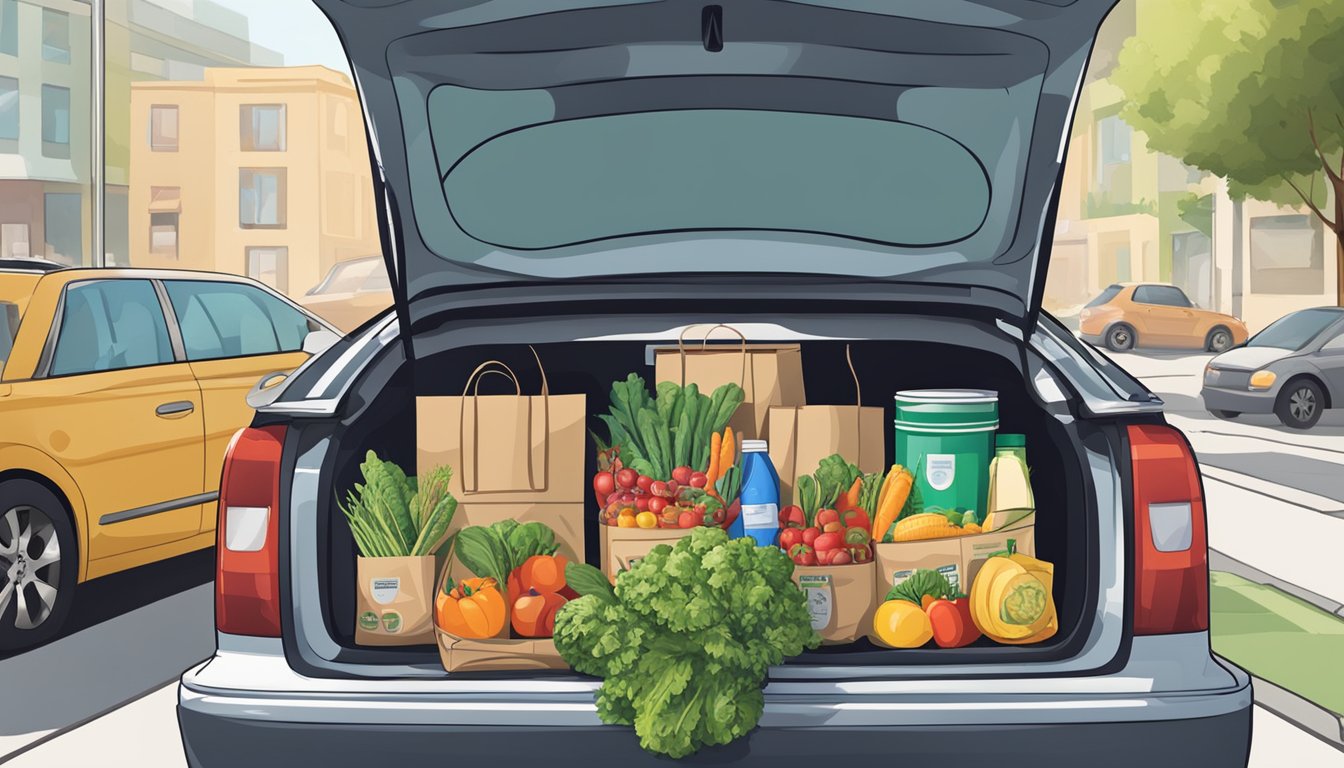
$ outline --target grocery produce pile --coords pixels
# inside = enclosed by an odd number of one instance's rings
[[[476,577],[457,583],[448,578],[436,597],[435,620],[439,628],[457,637],[472,639],[485,639],[499,636],[508,621],[517,637],[551,637],[557,613],[576,593],[567,586],[565,575],[568,559],[557,553],[554,531],[544,524],[533,522],[523,524],[507,519],[488,526],[469,526],[457,534],[454,554]]]
[[[563,609],[556,620],[554,642],[560,653],[576,671],[604,678],[597,697],[598,714],[605,723],[633,726],[644,749],[679,759],[707,745],[727,744],[751,731],[764,711],[763,683],[769,667],[818,644],[802,592],[791,581],[793,566],[778,548],[756,546],[749,538],[730,539],[724,530],[700,527],[672,546],[660,545],[612,585],[601,572],[587,565],[569,564],[569,582],[582,595]]]
[[[735,434],[726,426],[745,396],[740,386],[731,383],[720,386],[709,396],[702,394],[694,383],[684,387],[668,382],[659,383],[656,398],[650,396],[643,378],[633,373],[625,380],[612,383],[609,411],[599,416],[611,431],[610,445],[594,434],[599,450],[599,470],[592,480],[595,494],[602,504],[601,523],[611,526],[637,528],[689,528],[701,526],[728,526],[732,507],[742,480]]]

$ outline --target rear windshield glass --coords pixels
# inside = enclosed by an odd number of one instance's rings
[[[1104,289],[1100,294],[1085,305],[1087,307],[1095,307],[1107,303],[1116,297],[1123,287],[1119,285],[1112,285]]]
[[[443,185],[446,201],[457,224],[473,238],[505,248],[535,250],[648,233],[706,230],[771,230],[836,235],[885,244],[925,246],[954,242],[972,235],[985,218],[991,192],[985,171],[963,145],[933,130],[900,122],[829,115],[738,110],[684,110],[608,116],[548,123],[503,134],[473,149],[448,172]]]
[[[1253,347],[1272,347],[1296,351],[1306,346],[1324,330],[1344,315],[1340,310],[1321,308],[1301,311],[1282,317],[1251,338],[1246,345]]]
[[[6,362],[12,350],[12,347],[17,335],[20,319],[19,307],[13,302],[0,301],[0,368]]]

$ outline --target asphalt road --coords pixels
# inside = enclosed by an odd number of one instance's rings
[[[91,765],[175,768],[185,765],[175,719],[176,677],[213,650],[212,553],[205,552],[91,582],[79,595],[71,626],[64,636],[43,648],[0,660],[0,763],[17,768],[60,768]],[[1207,415],[1198,398],[1199,380],[1209,355],[1189,354],[1115,355],[1117,362],[1138,376],[1167,402],[1169,420],[1189,435],[1205,470],[1210,546],[1227,556],[1344,604],[1344,585],[1336,566],[1344,526],[1344,411],[1329,412],[1315,430],[1305,433],[1281,427],[1273,417],[1245,417],[1229,422]],[[1344,768],[1344,753],[1257,706],[1251,767],[1278,768],[1285,765]]]

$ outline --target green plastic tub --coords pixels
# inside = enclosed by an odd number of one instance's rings
[[[982,523],[987,513],[988,468],[995,451],[995,434],[999,425],[997,391],[948,389],[899,391],[895,396],[895,459],[914,473],[920,500],[925,512],[958,512],[964,521]]]

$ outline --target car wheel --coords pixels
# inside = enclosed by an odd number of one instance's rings
[[[1233,338],[1231,332],[1225,327],[1220,326],[1213,329],[1209,334],[1206,340],[1206,350],[1215,353],[1221,353],[1226,351],[1232,347],[1233,343]]]
[[[1240,412],[1216,409],[1209,409],[1209,413],[1214,416],[1221,419],[1234,419],[1241,415]]]
[[[1299,379],[1288,383],[1279,394],[1275,407],[1275,413],[1284,425],[1296,429],[1307,429],[1315,425],[1319,419],[1324,406],[1322,390],[1319,385],[1309,379]]]
[[[63,505],[49,489],[34,481],[19,479],[0,483],[0,652],[25,649],[47,641],[58,633],[70,612],[78,569],[78,555],[74,529]]]
[[[1107,348],[1113,351],[1127,351],[1133,349],[1136,343],[1136,335],[1133,328],[1127,324],[1121,323],[1110,328],[1106,334],[1105,341]]]

